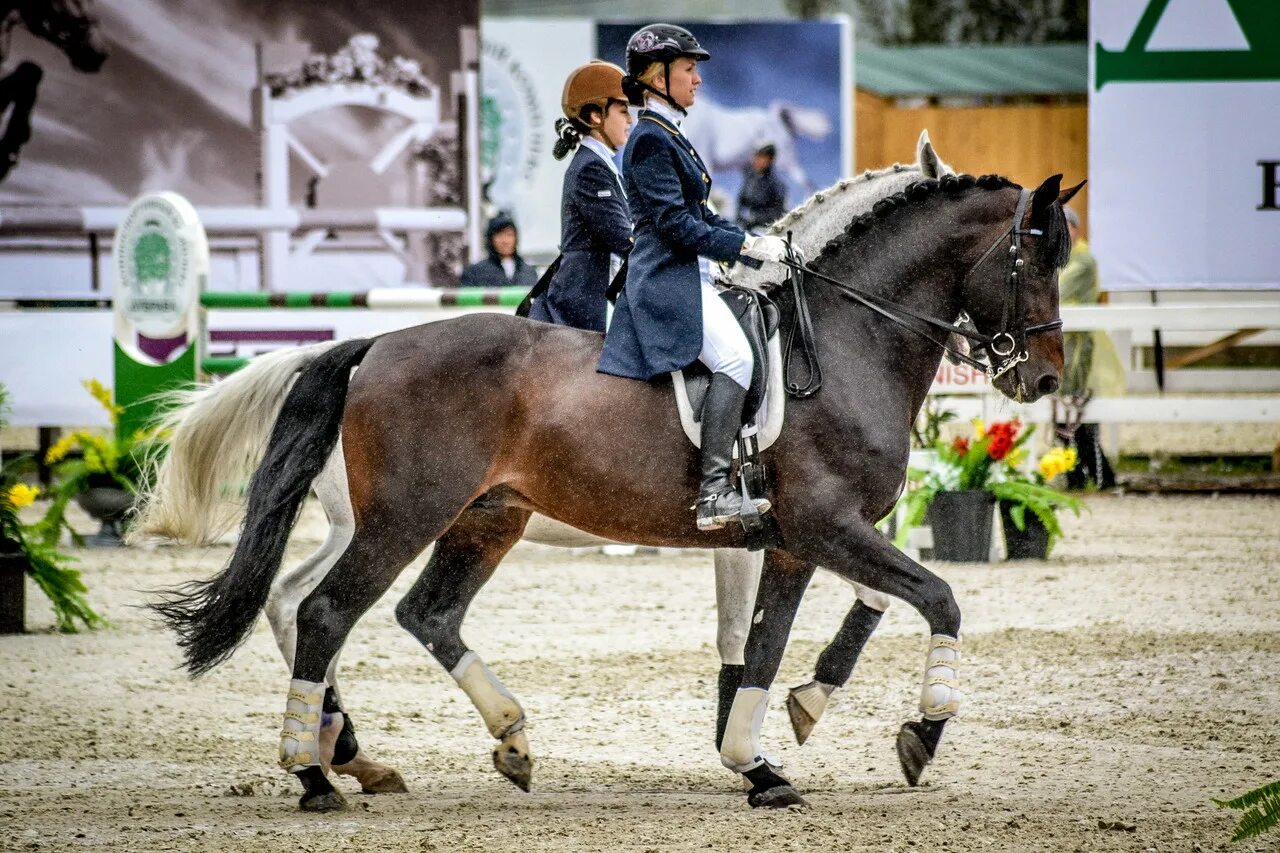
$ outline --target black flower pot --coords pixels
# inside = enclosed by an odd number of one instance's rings
[[[939,491],[930,504],[928,515],[933,537],[933,558],[939,560],[965,562],[989,561],[995,497],[985,490]]]
[[[1010,514],[1013,505],[1001,502],[1000,509],[1006,547],[1007,559],[1047,559],[1049,544],[1049,532],[1038,516],[1028,510],[1024,515],[1024,529],[1019,531]]]
[[[15,542],[0,536],[0,634],[12,634],[25,632],[25,580],[29,567],[28,558]]]
[[[87,514],[102,523],[99,533],[85,538],[85,543],[92,547],[121,547],[123,543],[122,535],[124,523],[134,504],[134,494],[118,486],[93,486],[76,495],[76,502]]]

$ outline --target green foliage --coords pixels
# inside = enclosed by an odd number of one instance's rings
[[[1230,841],[1234,842],[1256,837],[1280,824],[1280,779],[1262,786],[1230,801],[1213,800],[1220,807],[1244,811]]]
[[[942,426],[956,419],[958,415],[952,410],[944,408],[936,397],[928,397],[912,427],[912,446],[917,449],[923,449],[930,448],[937,444],[940,439]]]
[[[74,559],[59,552],[57,548],[66,502],[57,500],[41,520],[33,524],[25,524],[20,517],[20,510],[33,502],[39,490],[22,482],[21,478],[34,467],[34,460],[25,457],[0,467],[0,548],[14,548],[26,556],[30,575],[51,602],[59,631],[77,632],[77,622],[90,629],[103,626],[107,623],[88,603],[87,590],[79,571],[72,567]],[[4,428],[7,396],[5,389],[0,385],[0,429]]]
[[[874,42],[885,45],[978,44],[1012,44],[1021,45],[1063,41],[1084,42],[1088,37],[1088,0],[855,0],[857,25],[860,38],[867,35]]]
[[[899,500],[903,513],[903,522],[894,540],[897,547],[904,547],[911,529],[922,523],[930,505],[938,494],[945,491],[985,490],[991,492],[1001,503],[1009,505],[1011,518],[1019,530],[1025,529],[1027,511],[1032,512],[1048,529],[1050,549],[1063,532],[1055,514],[1060,509],[1069,509],[1078,515],[1082,505],[1079,499],[1061,492],[1048,485],[1053,476],[1075,465],[1074,451],[1052,450],[1041,459],[1038,471],[1029,475],[1022,470],[1027,454],[1025,446],[1036,430],[1034,425],[1024,428],[1019,420],[996,422],[989,425],[974,420],[974,438],[957,437],[950,442],[940,441],[936,427],[932,447],[935,459],[928,469],[908,469],[907,480],[913,486]],[[927,410],[926,431],[931,420],[939,426],[954,418],[954,414]]]

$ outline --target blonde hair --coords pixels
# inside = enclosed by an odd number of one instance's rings
[[[654,61],[636,78],[641,82],[652,87],[655,79],[665,73],[665,68],[663,63]]]

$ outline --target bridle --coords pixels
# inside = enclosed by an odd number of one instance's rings
[[[795,304],[793,322],[786,343],[786,361],[792,361],[792,351],[797,345],[808,369],[809,380],[804,386],[787,380],[787,392],[798,397],[812,396],[821,385],[821,370],[813,340],[811,323],[803,290],[804,279],[813,277],[835,287],[842,294],[935,344],[955,359],[981,371],[993,381],[1028,359],[1027,338],[1032,335],[1062,328],[1061,318],[1044,323],[1015,326],[1021,319],[1023,311],[1019,274],[1025,262],[1021,256],[1023,236],[1042,236],[1043,230],[1021,226],[1034,191],[1022,189],[1010,227],[1000,234],[969,270],[961,282],[966,284],[980,266],[1008,239],[1010,267],[1002,313],[1001,330],[990,336],[964,326],[969,320],[965,313],[952,323],[938,319],[826,275],[808,266],[792,246],[790,232],[787,236],[788,256],[781,262],[791,269],[790,278]],[[980,361],[934,337],[934,330],[960,335],[987,350],[988,362]]]

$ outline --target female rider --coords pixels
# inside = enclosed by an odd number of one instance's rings
[[[563,117],[556,122],[558,137],[552,155],[562,160],[570,150],[578,149],[566,172],[562,192],[561,261],[545,292],[532,299],[529,318],[601,332],[606,329],[606,290],[633,245],[630,212],[613,154],[625,143],[632,120],[621,85],[623,69],[609,63],[595,60],[574,70],[566,80],[562,96]]]
[[[681,121],[694,102],[699,84],[698,62],[711,58],[687,29],[667,24],[651,24],[633,34],[627,45],[627,72],[621,84],[632,104],[645,107],[626,145],[623,170],[627,195],[635,220],[635,246],[630,256],[625,288],[619,297],[598,368],[603,373],[645,380],[703,361],[712,374],[701,417],[701,485],[697,502],[697,529],[716,530],[741,514],[742,499],[729,480],[733,446],[742,423],[743,408],[753,369],[752,354],[746,336],[711,282],[711,261],[735,261],[744,256],[761,261],[781,261],[786,244],[775,236],[751,237],[709,209],[710,176],[700,157],[680,129]],[[760,513],[769,510],[768,500],[755,499]]]

